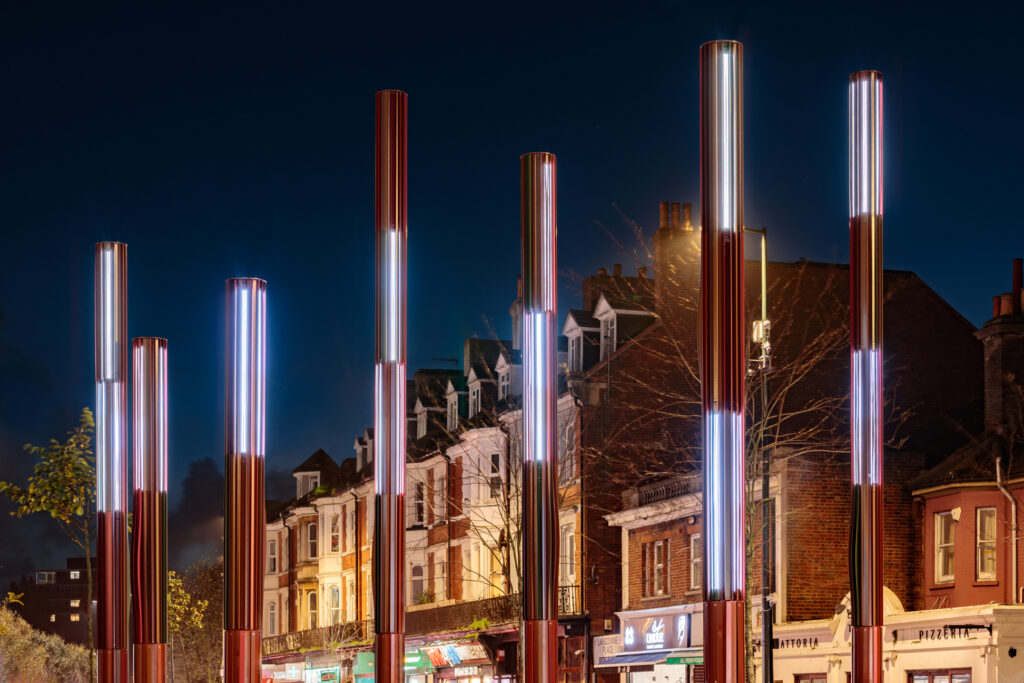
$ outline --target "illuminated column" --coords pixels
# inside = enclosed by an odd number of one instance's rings
[[[99,242],[95,251],[95,338],[96,406],[98,625],[96,641],[100,683],[118,683],[129,680],[128,646],[129,638],[127,503],[127,406],[128,342],[126,322],[126,245],[118,242]]]
[[[224,636],[224,674],[226,683],[258,683],[261,679],[261,635],[265,532],[264,482],[265,429],[266,305],[266,281],[255,278],[232,278],[227,281],[226,331],[225,442]]]
[[[375,514],[373,567],[374,571],[375,663],[375,680],[396,683],[404,681],[405,574],[404,569],[404,512],[406,437],[406,272],[407,222],[407,93],[386,89],[376,94],[376,174],[375,178],[376,270],[375,437]]]
[[[160,338],[145,337],[133,339],[133,488],[132,583],[134,683],[164,683],[166,674],[167,606],[167,341]]]
[[[882,75],[876,71],[861,71],[850,75],[849,117],[850,175],[851,446],[852,499],[850,553],[851,605],[853,632],[853,681],[881,683],[882,679],[882,467],[883,422],[882,417],[882,222],[883,200],[882,162]]]
[[[743,269],[743,189],[742,44],[723,40],[707,42],[700,47],[701,197],[702,214],[700,312],[700,363],[703,415],[703,487],[704,515],[703,554],[704,640],[706,679],[709,683],[741,683],[744,679],[744,633],[745,565],[744,484],[745,335]]]
[[[539,151],[521,156],[521,195],[523,311],[523,485],[522,518],[523,540],[523,680],[533,683],[554,683],[557,672],[557,639],[558,547],[556,462],[558,453],[557,445],[556,294],[556,156]]]

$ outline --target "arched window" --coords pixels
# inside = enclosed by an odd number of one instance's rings
[[[309,628],[313,629],[317,628],[317,594],[314,590],[308,593],[308,604],[309,624]]]
[[[270,602],[268,608],[268,631],[269,635],[277,635],[277,615],[276,602]]]
[[[312,559],[317,557],[318,528],[316,523],[310,523],[308,526],[308,558]]]

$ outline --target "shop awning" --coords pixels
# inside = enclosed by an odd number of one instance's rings
[[[662,651],[662,652],[625,653],[603,658],[594,667],[618,667],[634,665],[650,665],[664,662],[670,653]]]

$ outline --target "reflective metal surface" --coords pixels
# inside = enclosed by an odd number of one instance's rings
[[[883,162],[882,153],[882,79],[878,71],[861,71],[851,74],[849,88],[850,199],[850,261],[851,393],[851,464],[852,498],[850,548],[851,616],[854,631],[853,648],[853,676],[857,681],[881,681],[882,567],[883,376],[882,327],[883,320],[882,263]]]
[[[126,278],[127,246],[118,242],[99,242],[95,249],[95,338],[97,511],[97,565],[98,579],[96,644],[98,649],[99,679],[102,683],[128,680],[129,610],[127,511],[127,406],[128,342],[126,319]]]
[[[731,683],[743,680],[742,652],[743,618],[734,616],[735,604],[742,605],[745,598],[744,412],[745,408],[745,338],[743,268],[743,190],[742,45],[734,41],[712,41],[700,47],[701,194],[700,357],[703,416],[703,484],[704,518],[702,581],[705,604],[705,659],[708,682]]]
[[[160,683],[166,680],[166,645],[162,643],[152,644],[145,644],[135,643],[133,647],[133,661],[134,683]]]
[[[261,627],[264,563],[265,515],[264,500],[266,324],[266,281],[256,278],[232,278],[227,281],[226,320],[225,447],[224,635],[225,655],[225,680],[235,682],[259,681],[260,665],[259,635]],[[246,645],[255,637],[255,648]]]
[[[557,438],[556,293],[557,231],[556,158],[552,154],[540,152],[521,156],[521,199],[523,291],[523,503],[523,663],[527,681],[554,681],[557,671],[558,528],[557,523]]]
[[[375,202],[376,260],[375,314],[376,318],[374,443],[375,498],[373,570],[374,574],[375,656],[377,681],[404,682],[404,625],[405,621],[404,512],[406,439],[406,271],[407,214],[407,93],[395,90],[383,90],[376,94]]]
[[[167,345],[166,339],[146,337],[133,339],[133,489],[132,578],[133,636],[135,659],[136,682],[164,681],[163,675],[154,679],[155,671],[163,671],[165,651],[162,645],[167,639]],[[147,657],[147,663],[140,669],[139,656]]]

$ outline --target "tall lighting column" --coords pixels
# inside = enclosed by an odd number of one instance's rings
[[[261,679],[261,634],[265,531],[264,459],[265,453],[266,283],[257,278],[232,278],[227,281],[226,324],[225,449],[224,592],[224,674],[226,683],[258,683]]]
[[[128,342],[126,320],[126,276],[127,246],[119,242],[99,242],[95,250],[95,338],[96,406],[98,601],[97,658],[100,683],[118,683],[129,680],[128,646],[129,638],[127,503],[127,404]]]
[[[167,605],[167,341],[161,338],[145,337],[133,339],[133,476],[134,530],[132,536],[132,586],[134,682],[139,683],[163,683],[166,675]]]
[[[533,683],[554,683],[557,673],[557,599],[558,583],[557,568],[558,548],[556,463],[558,454],[557,428],[556,319],[556,245],[557,241],[556,156],[539,151],[521,156],[521,202],[523,294],[523,359],[524,381],[523,414],[523,579],[523,680]]]
[[[882,157],[882,78],[878,71],[860,71],[850,75],[849,116],[850,171],[850,247],[851,407],[851,470],[852,494],[850,558],[853,681],[876,683],[882,682],[882,515],[883,511],[882,328],[882,224],[883,202]]]
[[[406,292],[407,200],[407,94],[396,89],[376,92],[375,209],[376,236],[375,373],[375,502],[374,535],[375,677],[378,682],[399,683],[404,681],[405,574],[404,569],[404,508],[406,440]]]
[[[708,683],[739,683],[744,680],[745,531],[744,520],[745,325],[744,321],[742,44],[721,39],[703,44],[700,49],[701,193],[702,233],[700,304],[700,364],[703,416],[703,474],[704,530],[703,538],[704,658]]]

